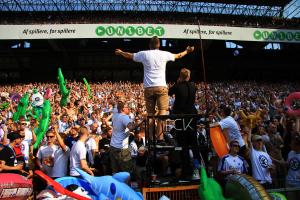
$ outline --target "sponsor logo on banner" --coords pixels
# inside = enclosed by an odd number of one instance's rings
[[[151,26],[143,27],[145,26],[136,26],[138,27],[130,26],[98,26],[95,31],[97,36],[101,36],[99,37],[106,36],[121,36],[119,37],[126,36],[162,36],[165,34],[165,30],[163,27],[159,26],[155,27]]]
[[[274,41],[300,41],[300,32],[282,31],[283,30],[269,31],[265,30],[261,31],[262,30],[257,30],[253,33],[253,37],[257,40]]]

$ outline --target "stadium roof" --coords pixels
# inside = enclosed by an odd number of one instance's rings
[[[293,0],[241,0],[243,1],[239,0],[188,0],[191,2],[197,2],[214,3],[231,4],[251,5],[266,6],[284,6],[288,4],[288,3],[292,1]],[[178,0],[174,0],[176,1]]]
[[[148,11],[171,12],[209,13],[218,14],[242,15],[265,16],[281,16],[285,5],[286,5],[293,0],[245,0],[241,1],[237,0],[230,0],[226,1],[222,0],[205,0],[201,1],[189,0],[185,1],[169,0],[166,1],[162,0],[92,0],[1,0],[0,7],[0,11],[22,11],[26,12],[37,11]]]

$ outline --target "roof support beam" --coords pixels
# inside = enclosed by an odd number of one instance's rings
[[[299,11],[293,16],[297,16],[300,12],[300,8]]]
[[[225,4],[220,12],[221,15],[226,8],[227,10],[227,5],[230,5],[226,3]]]
[[[57,4],[54,0],[51,0],[55,6],[58,12],[59,10],[60,12],[60,9]]]
[[[28,0],[25,1],[29,3],[27,4],[30,5],[33,11],[36,11],[33,5],[33,2]]]
[[[290,17],[293,13],[296,13],[294,12],[300,8],[300,6],[297,6],[294,10],[287,15],[286,18]],[[294,16],[295,16],[295,15],[294,14]]]
[[[89,10],[89,6],[86,4],[85,0],[80,0],[82,6],[83,5],[82,7],[81,5],[81,9],[83,6],[86,10],[87,12]],[[82,9],[82,10],[83,10],[84,9]]]
[[[238,6],[238,4],[235,4],[235,6],[232,10],[230,14],[231,16],[233,14]]]
[[[42,2],[42,0],[39,0],[40,4],[41,2],[41,7],[44,7],[45,11],[47,11],[47,9],[45,5],[45,2]]]
[[[286,7],[286,8],[294,4],[298,0],[284,0],[277,2],[278,0],[263,1],[253,0],[249,0],[241,1],[233,0],[225,2],[220,0],[183,0],[185,1],[169,0],[164,1],[162,0],[157,1],[153,0],[120,0],[118,1],[106,0],[43,0],[2,0],[1,6],[3,10],[16,11],[82,11],[99,11],[103,10],[116,11],[120,11],[125,10],[130,12],[133,11],[141,12],[146,11],[150,12],[154,11],[163,12],[169,12],[202,13],[236,15],[259,16],[281,16],[284,10],[280,9],[285,3],[290,2]],[[292,15],[298,11],[297,9]]]
[[[6,1],[5,3],[0,3],[5,7],[6,7],[8,11],[11,11],[11,8],[7,5]]]
[[[14,0],[14,2],[20,10],[20,11],[24,11],[23,10],[21,6],[18,2],[19,1]]]

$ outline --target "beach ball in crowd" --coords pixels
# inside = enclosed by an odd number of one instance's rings
[[[31,98],[32,104],[32,106],[36,107],[38,106],[42,106],[44,101],[44,99],[42,95],[35,89],[33,92],[34,92]]]

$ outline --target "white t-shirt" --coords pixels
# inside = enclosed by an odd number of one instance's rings
[[[29,141],[23,140],[21,143],[21,151],[24,157],[26,165],[28,165],[29,159],[29,146],[30,146],[28,142]]]
[[[138,154],[138,150],[136,142],[134,140],[130,142],[132,143],[129,144],[129,149],[131,153],[131,157],[136,157]]]
[[[25,136],[24,140],[26,140],[30,145],[32,138],[32,131],[27,128],[24,129]]]
[[[227,129],[228,129],[229,139],[230,141],[228,142],[234,141],[238,141],[240,147],[244,146],[245,144],[240,132],[239,127],[237,123],[231,116],[227,116],[226,118],[222,119],[219,123],[220,125],[222,130]]]
[[[114,113],[112,118],[113,126],[113,130],[110,146],[121,149],[127,149],[128,147],[128,142],[129,136],[127,132],[125,132],[126,129],[128,124],[131,122],[129,116],[121,113]]]
[[[2,142],[4,136],[4,132],[2,128],[0,128],[0,141]]]
[[[21,151],[24,157],[26,165],[28,165],[29,155],[30,148],[29,147],[31,143],[32,139],[32,134],[31,130],[30,130],[27,128],[25,128],[24,133],[25,133],[25,137],[23,141],[21,143]]]
[[[81,175],[74,169],[77,168],[81,169],[81,166],[80,161],[82,160],[86,160],[86,157],[87,151],[84,143],[79,140],[73,145],[70,154],[70,175],[73,176],[77,176]]]
[[[269,169],[268,167],[272,165],[272,161],[270,157],[267,152],[262,151],[258,151],[251,147],[250,152],[250,158],[252,166],[252,174],[253,178],[257,180],[262,184],[263,184],[267,182],[272,183],[272,180]]]
[[[57,145],[54,145],[50,146],[46,145],[40,147],[37,154],[38,159],[41,161],[43,168],[47,171],[47,175],[51,177],[62,177],[67,176],[67,167],[70,150],[66,145],[67,150],[65,153],[61,147]],[[53,167],[46,166],[44,161],[47,159],[49,159],[49,156],[52,161],[53,159]]]
[[[288,155],[288,157],[287,161],[289,165],[288,173],[286,177],[286,182],[289,186],[300,187],[300,156],[299,152],[298,154],[294,151],[290,151]]]
[[[220,161],[218,167],[218,171],[226,171],[235,170],[240,173],[246,173],[247,171],[247,165],[245,160],[241,157],[237,155],[238,156],[233,156],[230,154],[226,154]]]
[[[136,62],[140,62],[143,64],[144,68],[144,88],[158,86],[167,86],[165,77],[166,63],[169,61],[175,61],[175,57],[172,53],[156,49],[154,50],[150,50],[142,51],[133,54],[133,60]]]
[[[89,165],[93,165],[94,163],[93,150],[96,150],[97,149],[96,140],[95,142],[94,138],[90,137],[86,142],[86,148],[88,155],[88,161]]]

